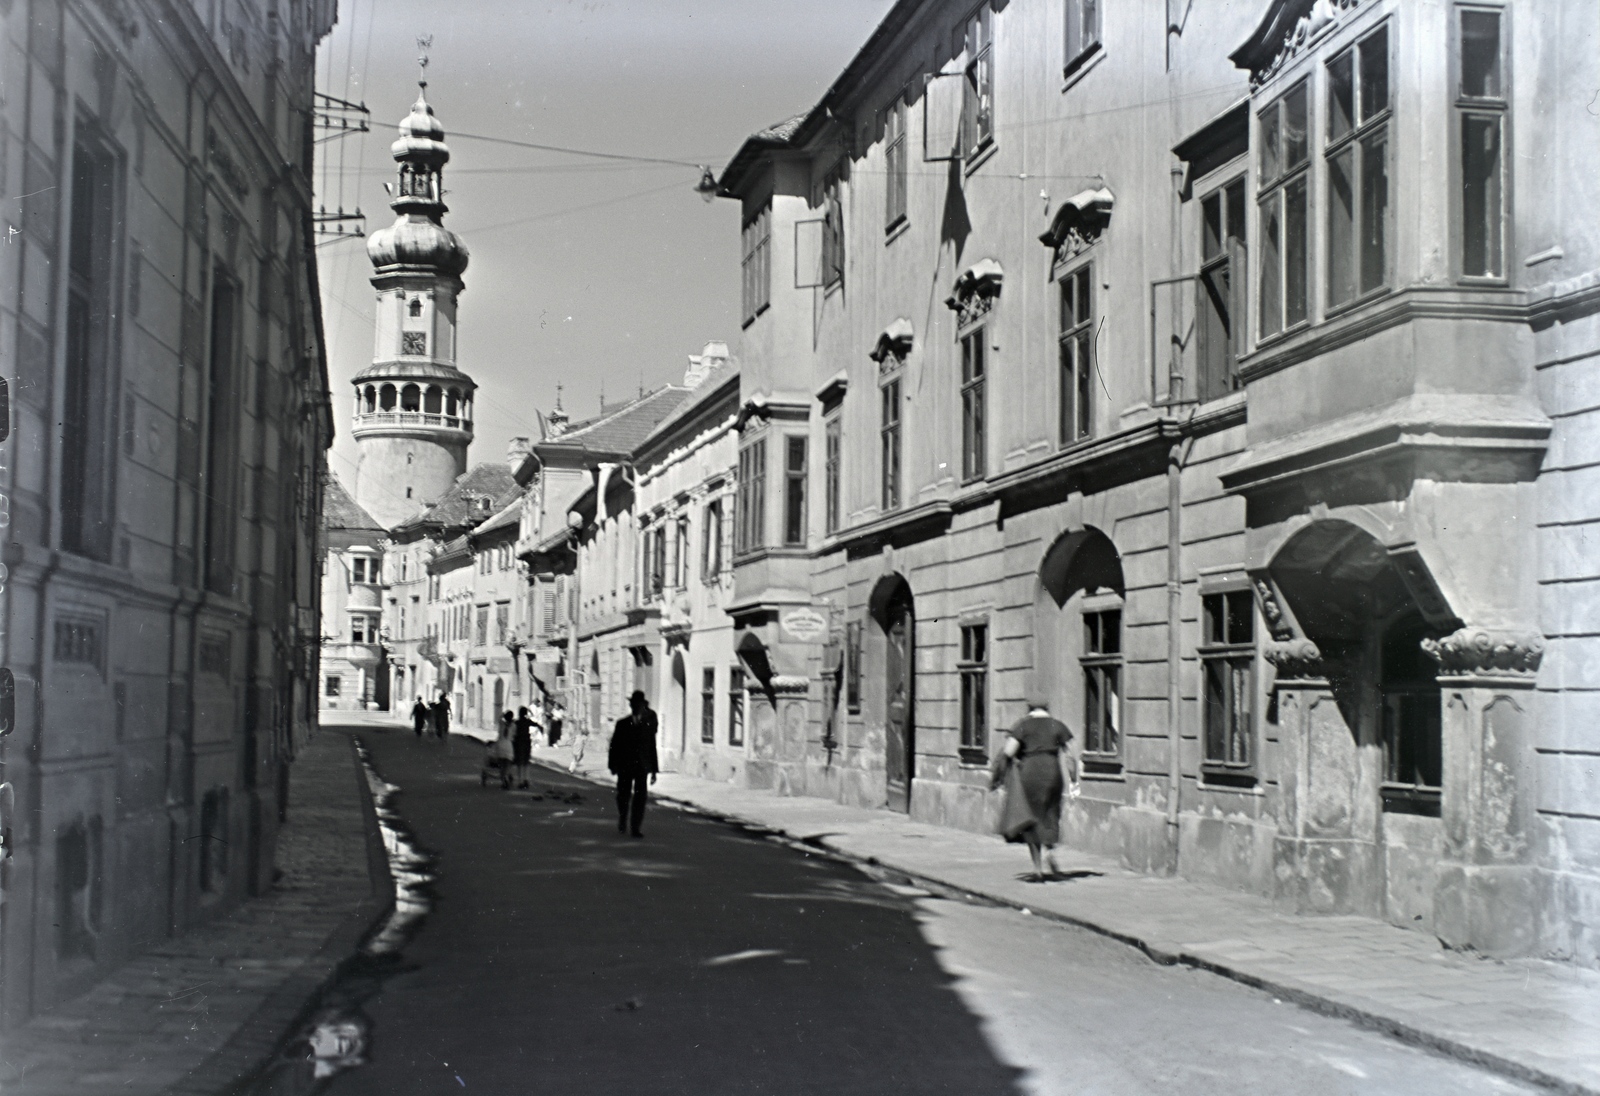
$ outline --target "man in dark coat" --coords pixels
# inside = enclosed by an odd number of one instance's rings
[[[446,739],[449,732],[451,705],[447,695],[441,694],[433,706],[432,712],[435,732],[441,739]]]
[[[415,734],[419,739],[423,735],[431,716],[430,709],[419,694],[411,711]]]
[[[657,716],[649,707],[645,693],[636,689],[630,699],[631,714],[616,721],[609,748],[608,769],[617,776],[618,831],[628,830],[634,838],[642,837],[641,827],[646,804],[647,789],[646,776],[653,785],[659,772],[655,739],[658,728]]]

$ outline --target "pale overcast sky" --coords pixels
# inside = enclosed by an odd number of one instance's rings
[[[463,0],[449,5],[417,0],[340,0],[339,24],[321,49],[318,90],[368,104],[373,132],[322,145],[317,199],[328,206],[362,207],[369,233],[393,221],[382,184],[395,179],[388,147],[417,92],[416,36],[432,34],[428,95],[453,154],[445,175],[450,226],[472,252],[461,301],[458,364],[480,384],[471,463],[502,459],[511,436],[537,433],[534,408],[549,409],[559,382],[574,419],[594,414],[603,385],[607,400],[682,377],[686,357],[712,338],[736,343],[739,300],[739,217],[736,203],[722,198],[706,205],[691,189],[699,176],[692,168],[618,163],[505,147],[455,136],[467,133],[724,166],[747,134],[812,106],[885,14],[892,0]],[[333,469],[353,483],[350,377],[371,360],[373,298],[363,240],[318,248],[337,428]]]

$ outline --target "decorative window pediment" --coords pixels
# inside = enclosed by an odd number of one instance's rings
[[[1236,66],[1250,71],[1252,90],[1265,83],[1297,56],[1301,55],[1329,27],[1342,21],[1346,14],[1362,4],[1365,0],[1275,0],[1268,8],[1250,37],[1228,57]]]
[[[1070,257],[1083,251],[1097,240],[1109,222],[1115,197],[1109,189],[1101,187],[1079,192],[1063,202],[1052,219],[1049,229],[1039,236],[1041,243],[1057,252],[1057,260]]]
[[[967,268],[955,281],[951,296],[944,301],[950,309],[957,312],[960,325],[964,326],[974,322],[990,311],[994,301],[1001,293],[1004,275],[1001,265],[993,258],[986,258]]]
[[[895,320],[884,329],[878,336],[873,349],[869,353],[869,357],[879,364],[880,372],[888,371],[898,366],[910,353],[914,339],[913,327],[909,319],[902,317]]]

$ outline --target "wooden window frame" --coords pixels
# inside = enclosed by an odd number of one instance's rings
[[[784,435],[784,487],[782,544],[786,547],[804,547],[807,540],[809,457],[809,438],[799,434]]]
[[[771,305],[771,228],[772,206],[770,201],[742,226],[741,242],[742,310],[742,326],[747,326]]]
[[[1307,76],[1294,83],[1255,114],[1258,181],[1256,204],[1259,261],[1257,279],[1257,316],[1258,338],[1265,342],[1302,329],[1311,323],[1314,207],[1311,172],[1312,116],[1311,81]],[[1302,315],[1291,316],[1289,309],[1292,267],[1288,249],[1291,195],[1298,191],[1302,205],[1300,217],[1301,247],[1299,270]],[[1304,102],[1301,159],[1290,161],[1286,155],[1284,114],[1296,96]],[[1266,226],[1270,208],[1277,211],[1279,227],[1274,262],[1268,263],[1269,245],[1275,236]],[[1271,309],[1267,297],[1269,284],[1275,287]]]
[[[745,724],[747,712],[745,677],[745,671],[740,667],[730,667],[728,682],[728,745],[733,746],[744,746],[746,737]]]
[[[702,744],[713,745],[716,739],[716,668],[712,666],[702,668],[700,739]]]
[[[1097,604],[1082,611],[1084,639],[1079,662],[1084,681],[1084,736],[1081,758],[1086,772],[1105,774],[1121,773],[1124,738],[1123,729],[1124,690],[1123,686],[1124,652],[1122,619],[1124,610],[1121,606],[1101,606]],[[1112,649],[1106,649],[1106,625],[1113,617],[1115,626],[1115,642]]]
[[[824,533],[830,536],[837,533],[841,525],[842,505],[842,409],[836,409],[824,419],[825,460],[824,465]]]
[[[961,483],[968,484],[982,480],[987,474],[988,439],[987,422],[987,381],[989,374],[989,360],[986,323],[977,323],[960,335]]]
[[[738,482],[736,490],[736,557],[758,551],[766,546],[766,479],[767,475],[766,436],[762,435],[749,440],[741,447],[739,457]]]
[[[908,111],[905,92],[896,96],[885,112],[885,234],[892,235],[907,222],[908,215]]]
[[[1062,272],[1058,278],[1058,406],[1057,410],[1058,446],[1065,448],[1095,436],[1093,390],[1096,326],[1093,263],[1087,262]],[[1089,304],[1082,304],[1086,294]]]
[[[1325,119],[1323,161],[1327,199],[1325,260],[1324,265],[1326,307],[1329,315],[1357,306],[1390,290],[1393,246],[1391,127],[1393,116],[1393,39],[1389,21],[1382,22],[1325,62],[1323,75]],[[1336,162],[1345,157],[1352,166],[1346,175],[1352,188],[1348,240],[1349,292],[1337,297],[1336,264],[1342,257],[1336,245],[1336,219],[1340,206],[1335,196]],[[1370,228],[1371,166],[1374,145],[1379,147],[1378,159],[1381,172],[1382,208],[1378,217],[1378,274],[1369,284],[1364,237]],[[1369,44],[1382,37],[1383,103],[1374,110],[1368,102],[1368,70],[1374,57]],[[1342,112],[1336,109],[1336,68],[1347,63],[1350,74],[1351,116],[1348,130],[1334,132]]]
[[[880,403],[879,433],[880,437],[880,506],[885,513],[897,511],[903,503],[903,424],[905,402],[902,390],[902,375],[898,371],[880,381],[879,387]]]
[[[1068,77],[1084,67],[1101,49],[1100,0],[1064,0],[1064,49],[1063,76]]]
[[[1254,595],[1248,586],[1202,591],[1201,636],[1197,651],[1201,666],[1201,753],[1203,782],[1214,786],[1255,787],[1259,768],[1259,737],[1257,727],[1259,664],[1257,641],[1259,633]]]
[[[1509,8],[1491,3],[1458,3],[1452,6],[1450,24],[1450,79],[1453,123],[1450,129],[1453,252],[1457,279],[1465,284],[1498,286],[1509,284],[1513,253],[1512,174],[1509,166],[1512,122],[1511,79],[1512,58]],[[1471,212],[1468,201],[1466,161],[1467,149],[1466,128],[1470,121],[1494,121],[1497,132],[1497,178],[1498,272],[1469,272],[1467,219]],[[1463,20],[1467,14],[1493,15],[1498,21],[1498,94],[1468,95],[1463,85],[1465,80]]]
[[[989,714],[990,703],[989,672],[991,658],[989,621],[985,618],[962,621],[959,626],[959,640],[957,669],[960,690],[959,725],[959,751],[962,762],[970,764],[983,764],[988,762]]]

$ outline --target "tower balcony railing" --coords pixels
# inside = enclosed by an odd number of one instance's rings
[[[354,421],[358,426],[377,425],[401,425],[428,426],[469,431],[473,429],[472,419],[435,413],[399,411],[379,411],[377,412],[358,412],[354,417]]]

